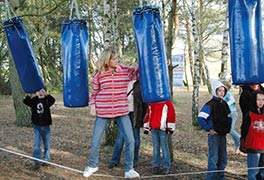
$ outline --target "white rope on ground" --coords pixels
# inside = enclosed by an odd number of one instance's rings
[[[31,159],[41,161],[39,162],[44,162],[44,163],[59,167],[65,169],[79,173],[83,174],[82,173],[84,172],[73,168],[72,168],[58,164],[47,161],[41,159],[35,158],[30,156],[15,152],[16,151],[13,151],[6,149],[0,147],[0,150],[13,154],[23,157]],[[104,177],[113,178],[123,179],[123,177],[119,176],[104,175],[102,174],[93,174],[92,176]]]
[[[140,176],[140,179],[159,178],[164,177],[174,177],[179,176],[194,175],[211,173],[226,172],[225,170],[216,170],[212,171],[205,171],[189,172],[173,174],[163,175],[142,176]],[[65,169],[79,173],[83,173],[84,172],[73,168],[72,168],[58,164],[47,161],[40,159],[36,158],[13,151],[6,149],[0,147],[0,150],[13,154],[23,157],[35,160],[59,167]],[[124,177],[118,176],[107,175],[99,174],[93,174],[92,176],[104,177],[120,179],[124,179]],[[251,168],[241,168],[235,169],[238,171],[244,171],[258,169],[264,169],[264,167],[255,167]]]

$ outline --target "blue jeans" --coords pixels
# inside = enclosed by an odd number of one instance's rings
[[[223,170],[226,168],[227,164],[227,159],[226,140],[226,136],[216,134],[214,135],[208,135],[208,171],[214,171]],[[206,180],[224,180],[225,178],[224,171],[220,171],[222,172],[208,172],[206,178]]]
[[[33,125],[34,137],[33,153],[33,157],[36,158],[41,159],[41,140],[43,141],[44,147],[44,154],[43,159],[46,161],[50,160],[50,126],[43,126]],[[34,161],[35,163],[39,163],[39,161],[35,160]]]
[[[258,169],[258,167],[263,167],[264,165],[264,154],[262,153],[247,153],[247,164],[249,169],[248,170],[248,180],[257,180],[256,177],[257,174],[260,173],[263,179],[264,175],[264,169]],[[251,168],[253,169],[250,169]]]
[[[115,164],[119,164],[123,147],[124,143],[124,138],[120,132],[119,130],[118,132],[112,155],[111,163]],[[133,132],[135,143],[134,155],[134,159],[133,163],[134,165],[138,162],[139,158],[139,153],[140,143],[140,129],[138,128],[133,128]],[[129,114],[131,122],[133,121],[133,116],[134,118],[133,112],[130,112]]]
[[[116,117],[115,119],[117,123],[118,128],[120,132],[123,136],[125,141],[126,146],[125,159],[124,168],[125,172],[129,171],[129,170],[133,169],[134,150],[134,146],[135,142],[133,136],[133,134],[131,122],[128,115],[123,115],[125,116]],[[106,126],[110,122],[110,118],[103,118],[96,116],[95,124],[94,125],[93,134],[90,147],[90,153],[89,157],[88,166],[93,168],[98,167],[99,159],[99,152],[100,146],[102,142],[102,138],[104,134]]]
[[[231,129],[229,134],[230,134],[234,142],[235,149],[239,148],[240,144],[240,136],[235,129],[235,125],[238,115],[237,111],[232,111],[231,114],[232,122]]]
[[[159,129],[151,129],[152,138],[153,144],[153,159],[152,166],[154,167],[158,167],[162,166],[162,168],[170,168],[171,166],[170,154],[169,150],[168,141],[168,133]],[[161,162],[161,158],[160,147],[162,150],[162,160]]]

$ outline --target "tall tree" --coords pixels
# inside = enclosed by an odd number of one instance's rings
[[[226,80],[227,72],[227,68],[228,52],[228,43],[229,45],[228,39],[229,35],[228,20],[229,20],[228,15],[228,10],[226,10],[225,26],[223,34],[222,49],[221,56],[222,54],[221,62],[222,60],[221,66],[221,70],[219,74],[219,78],[222,80]],[[227,7],[227,3],[225,3],[226,5]]]
[[[112,14],[111,11],[111,0],[104,0],[104,17],[103,21],[104,29],[104,47],[107,48],[110,46],[111,46],[111,41],[113,33],[111,26],[112,25],[111,20],[112,20],[111,15]]]
[[[193,81],[194,74],[193,65],[194,64],[193,61],[193,52],[191,40],[191,27],[189,18],[188,14],[189,11],[187,11],[184,9],[187,9],[188,6],[186,0],[183,0],[183,8],[185,11],[183,11],[188,13],[186,13],[184,13],[184,17],[186,24],[185,22],[186,36],[186,40],[188,48],[187,53],[188,51],[188,57],[187,55],[189,62],[190,68],[190,72],[192,80]],[[187,74],[187,71],[185,71],[185,74]],[[185,67],[186,65],[187,63],[185,63]],[[187,60],[185,61],[187,62]],[[187,85],[188,87],[188,84]]]
[[[177,0],[173,0],[171,1],[172,3],[171,8],[168,15],[168,23],[167,29],[165,29],[166,34],[165,35],[166,53],[168,63],[169,77],[171,93],[171,94],[173,98],[173,69],[178,65],[174,65],[171,63],[172,49],[173,44],[176,38],[178,33],[179,23],[178,11],[177,4]],[[163,5],[164,9],[166,6]]]
[[[114,34],[114,32],[118,32],[113,28],[116,28],[117,21],[116,23],[117,17],[116,15],[118,13],[112,11],[117,11],[117,5],[116,0],[114,0],[114,4],[112,0],[104,0],[104,23],[105,31],[104,29],[105,34],[104,39],[104,47],[106,48],[112,46],[114,46],[116,49],[116,39],[112,37],[114,37],[118,36]],[[117,133],[117,128],[114,121],[112,120],[108,125],[106,131],[105,139],[107,144],[114,145]],[[113,15],[115,16],[110,16]]]
[[[168,24],[166,36],[165,40],[166,48],[166,55],[168,59],[168,61],[170,61],[172,54],[172,49],[173,43],[176,38],[178,31],[179,22],[178,18],[177,0],[172,0],[172,4],[171,9],[169,12]],[[168,63],[169,77],[171,93],[172,98],[173,96],[173,70],[177,65],[172,65],[172,63]],[[172,139],[170,134],[169,137],[169,146],[170,152],[171,160],[172,162],[174,158],[173,154]]]
[[[191,12],[192,26],[192,33],[194,41],[194,68],[193,87],[192,106],[192,123],[194,126],[198,126],[197,119],[198,114],[199,96],[199,86],[200,76],[200,72],[199,67],[200,69],[199,63],[200,65],[199,54],[199,42],[198,27],[197,23],[195,10],[196,8],[196,0],[192,0]]]

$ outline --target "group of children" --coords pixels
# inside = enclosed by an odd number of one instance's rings
[[[213,84],[213,98],[203,106],[198,116],[198,121],[202,129],[208,132],[208,172],[205,180],[225,180],[224,170],[227,165],[226,134],[234,127],[232,120],[237,118],[237,114],[232,114],[232,108],[230,108],[230,104],[225,97],[230,96],[227,86],[218,81]],[[240,106],[242,111],[243,119],[241,127],[240,149],[247,154],[248,180],[264,180],[264,172],[263,168],[264,164],[264,123],[263,119],[264,117],[264,92],[260,85],[250,85],[252,86],[244,85],[240,98]],[[237,147],[237,134],[233,132],[235,147]]]
[[[141,127],[146,135],[151,131],[153,146],[152,174],[169,174],[171,165],[170,155],[168,141],[168,134],[172,134],[175,129],[176,116],[174,107],[171,100],[149,103],[147,104],[142,102],[141,91],[138,78],[138,70],[118,63],[118,56],[115,50],[110,48],[104,50],[97,62],[97,70],[93,76],[92,81],[92,91],[89,104],[91,116],[95,117],[94,127],[91,142],[89,159],[86,167],[83,173],[83,177],[89,177],[98,170],[99,156],[100,147],[106,126],[114,118],[118,127],[118,134],[109,168],[113,169],[119,162],[124,143],[126,150],[124,160],[124,178],[135,178],[141,176],[134,169],[139,159],[140,137],[140,129]],[[217,81],[213,86],[213,98],[206,103],[202,107],[197,119],[202,129],[208,132],[208,172],[206,178],[208,180],[221,180],[225,179],[224,170],[227,165],[226,134],[230,133],[234,141],[235,151],[238,152],[239,147],[245,149],[247,153],[248,165],[248,180],[263,180],[264,174],[261,169],[255,168],[264,166],[264,121],[264,113],[263,109],[264,103],[264,94],[259,85],[250,92],[244,90],[240,97],[240,104],[243,115],[243,121],[241,127],[241,139],[234,128],[237,117],[237,113],[233,96],[229,91],[230,86],[224,82]],[[43,89],[34,94],[30,94],[25,97],[24,103],[32,108],[32,120],[34,132],[34,136],[33,157],[37,158],[34,166],[36,170],[40,168],[40,164],[37,159],[41,159],[41,139],[44,144],[44,160],[48,161],[50,158],[50,133],[51,117],[49,108],[55,103],[55,99]],[[242,109],[243,102],[248,109]]]

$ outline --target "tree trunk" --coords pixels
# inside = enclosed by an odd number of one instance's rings
[[[104,0],[104,18],[103,22],[104,28],[104,48],[107,48],[111,46],[111,37],[112,33],[111,24],[111,0]]]
[[[208,67],[205,63],[204,61],[204,69],[206,77],[206,82],[208,90],[209,93],[212,94],[212,89],[210,80],[210,76],[209,72]]]
[[[228,43],[229,45],[228,39],[229,35],[228,32],[229,34],[228,23],[228,11],[226,11],[225,28],[224,32],[223,33],[222,50],[221,56],[222,54],[221,73],[220,71],[219,76],[220,80],[226,80],[227,70],[228,51]]]
[[[117,33],[115,29],[113,28],[116,28],[117,12],[110,12],[112,11],[117,11],[117,5],[116,0],[114,4],[112,4],[116,7],[113,7],[110,0],[104,0],[104,28],[105,26],[104,47],[106,48],[112,46],[113,46],[116,48],[117,48],[115,40],[116,40],[116,38],[112,38],[112,36],[117,37],[119,36],[113,34],[113,32],[115,32]],[[115,143],[117,132],[117,126],[115,125],[115,121],[110,121],[106,129],[105,138],[106,144],[109,145],[113,146]]]
[[[193,66],[194,62],[193,61],[193,56],[192,52],[193,54],[191,39],[191,31],[189,17],[188,15],[184,16],[186,17],[186,24],[185,26],[186,30],[186,34],[188,49],[188,57],[190,68],[191,78],[192,78],[191,80],[193,81],[194,74],[193,71],[194,73]],[[186,9],[186,1],[184,0],[183,3],[183,9]],[[184,73],[187,74],[187,72]]]
[[[178,21],[177,4],[177,0],[172,0],[172,7],[169,16],[168,23],[168,27],[165,40],[166,46],[166,54],[168,63],[169,79],[171,94],[172,98],[173,96],[173,69],[176,68],[172,65],[171,60],[172,49],[173,43],[176,37],[177,37],[178,29]]]
[[[173,98],[173,69],[176,68],[172,65],[171,60],[172,49],[173,43],[177,35],[178,31],[178,25],[179,27],[178,21],[177,4],[177,0],[172,0],[172,7],[170,13],[169,12],[168,27],[167,32],[165,40],[166,46],[166,54],[168,63],[169,79],[171,94],[172,100]],[[174,158],[173,153],[173,149],[171,135],[169,137],[169,147],[171,160],[172,162]]]
[[[199,57],[199,42],[198,29],[195,12],[195,4],[196,0],[192,0],[191,17],[192,15],[192,33],[194,41],[194,70],[193,87],[192,106],[192,123],[194,126],[198,126],[197,120],[198,112],[199,94],[199,88],[200,74],[199,67],[200,62]]]
[[[187,60],[186,53],[184,53],[184,70],[185,74],[184,72],[185,76],[185,79],[184,86],[186,86],[188,91],[189,91],[189,84],[187,74]],[[184,52],[186,52],[185,49]]]
[[[15,65],[12,58],[9,58],[9,67],[10,79],[11,89],[13,101],[14,109],[15,109],[16,117],[15,124],[20,127],[26,126],[24,127],[30,127],[31,125],[31,113],[29,108],[23,103],[23,99],[25,95],[21,86],[17,72],[15,68]]]

